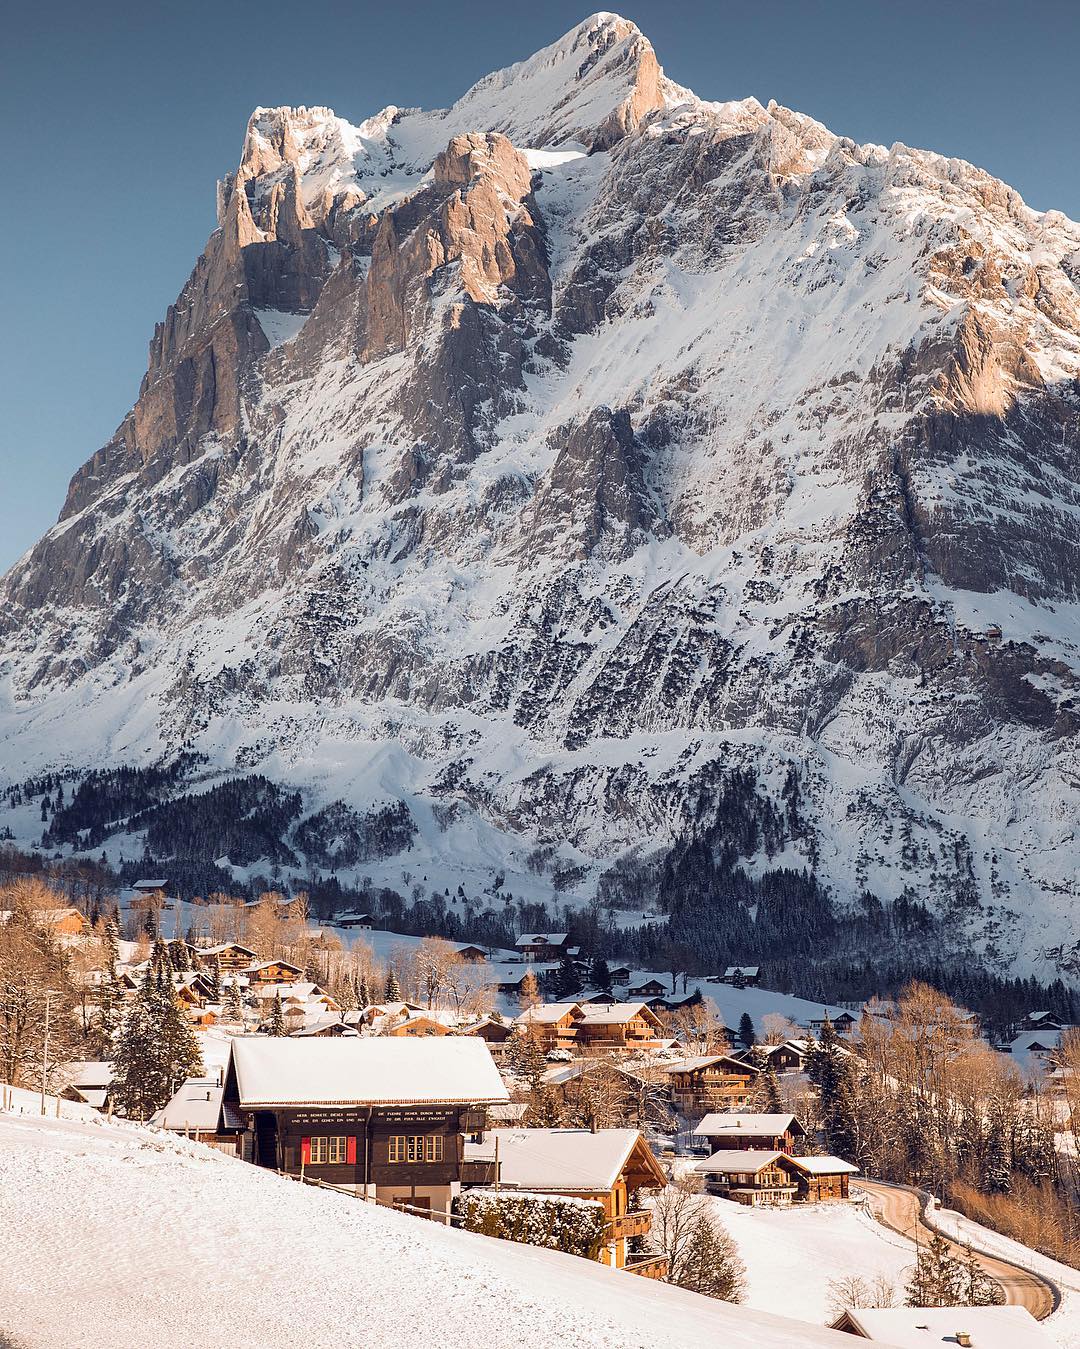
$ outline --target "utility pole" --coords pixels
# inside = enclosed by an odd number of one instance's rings
[[[40,1100],[40,1112],[43,1117],[46,1113],[45,1099],[46,1095],[46,1084],[48,1069],[48,1058],[50,1031],[51,998],[58,995],[56,990],[46,990],[44,995],[45,999],[45,1018],[43,1048]]]

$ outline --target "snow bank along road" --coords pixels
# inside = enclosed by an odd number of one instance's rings
[[[855,1185],[869,1196],[874,1211],[884,1223],[909,1239],[926,1243],[939,1231],[924,1220],[922,1195],[917,1189],[860,1179]],[[980,1264],[1003,1288],[1007,1303],[1024,1306],[1038,1319],[1043,1320],[1055,1309],[1057,1297],[1051,1284],[1039,1276],[1003,1259],[982,1254],[973,1246]],[[961,1251],[955,1242],[946,1237],[955,1254]]]
[[[25,1349],[227,1349],[255,1340],[260,1349],[428,1349],[522,1349],[697,1349],[714,1345],[737,1349],[850,1349],[849,1337],[802,1322],[710,1300],[569,1256],[464,1233],[335,1194],[301,1186],[176,1136],[108,1121],[0,1113],[0,1330]]]

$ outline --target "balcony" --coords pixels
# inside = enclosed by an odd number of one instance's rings
[[[635,1257],[624,1265],[624,1271],[647,1278],[662,1280],[666,1277],[668,1269],[668,1257],[664,1255],[650,1255]]]
[[[608,1219],[608,1240],[646,1236],[651,1229],[651,1212],[647,1210],[633,1210],[624,1214]]]
[[[498,1177],[498,1170],[494,1161],[474,1159],[461,1161],[459,1180],[464,1185],[475,1185],[490,1186],[496,1184]]]

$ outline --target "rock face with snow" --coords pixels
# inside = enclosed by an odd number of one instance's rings
[[[47,766],[146,763],[194,747],[222,772],[253,771],[302,790],[309,810],[404,801],[421,827],[403,860],[526,875],[538,844],[574,870],[586,895],[616,860],[654,861],[701,830],[720,782],[751,781],[780,824],[744,849],[746,870],[812,866],[838,905],[914,894],[991,960],[1068,968],[1075,957],[1076,831],[1080,809],[1080,225],[1029,209],[1015,192],[972,165],[904,147],[860,146],[777,104],[704,102],[667,79],[635,25],[601,13],[527,61],[485,78],[447,111],[385,110],[354,127],[325,108],[257,109],[236,172],[218,185],[219,227],[154,337],[140,398],[111,441],[75,475],[59,522],[4,580],[0,616],[2,762],[12,781]]]

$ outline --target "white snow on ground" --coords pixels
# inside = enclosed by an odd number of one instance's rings
[[[1062,1293],[1061,1307],[1043,1323],[1063,1349],[1080,1349],[1080,1271],[1038,1253],[947,1208],[935,1208],[932,1217],[932,1225],[960,1241],[969,1242],[978,1249],[1011,1261],[1054,1282]]]
[[[877,1222],[856,1204],[799,1205],[784,1209],[753,1209],[725,1199],[713,1198],[715,1215],[736,1241],[748,1271],[747,1307],[781,1309],[784,1313],[817,1324],[826,1324],[830,1317],[831,1298],[827,1287],[831,1279],[858,1275],[869,1283],[882,1274],[901,1291],[915,1262],[915,1245]]]
[[[28,1349],[195,1349],[233,1349],[238,1344],[258,1344],[259,1349],[399,1349],[403,1346],[482,1349],[667,1349],[714,1344],[737,1349],[798,1349],[851,1343],[833,1332],[745,1308],[736,1308],[572,1257],[468,1234],[283,1179],[175,1136],[132,1126],[0,1114],[0,1328]]]

